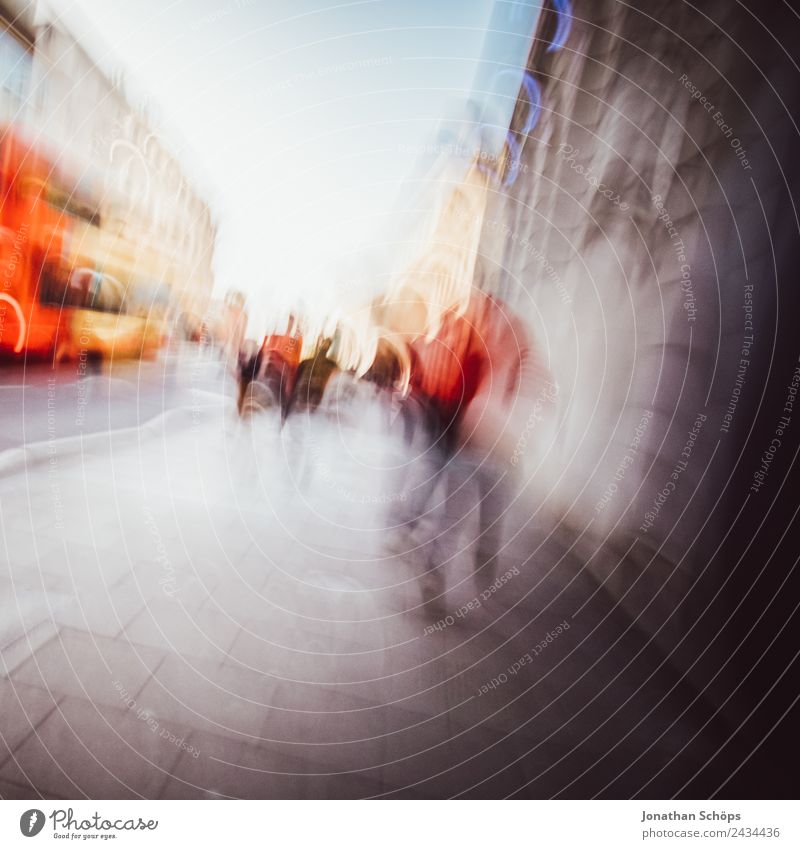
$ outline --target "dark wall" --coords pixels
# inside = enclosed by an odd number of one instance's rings
[[[520,135],[531,109],[523,91],[515,115],[516,140],[523,146],[519,167],[493,195],[483,234],[481,280],[527,316],[560,387],[556,426],[525,459],[531,500],[546,501],[555,519],[586,538],[586,558],[599,580],[735,729],[744,720],[788,662],[794,600],[788,584],[799,551],[790,525],[800,499],[795,466],[800,434],[800,400],[786,412],[793,379],[800,380],[797,264],[800,207],[797,189],[798,41],[800,18],[785,4],[577,2],[565,48],[547,51],[555,26],[552,8],[545,12],[528,67],[541,90],[541,117],[525,139]],[[776,447],[761,479],[755,477],[770,446]],[[630,550],[621,566],[612,554]]]

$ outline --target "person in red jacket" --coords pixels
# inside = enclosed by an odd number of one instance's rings
[[[426,604],[436,610],[444,593],[444,573],[452,534],[472,510],[457,507],[464,492],[477,485],[479,522],[474,546],[476,582],[488,586],[495,577],[502,540],[503,517],[510,504],[514,489],[513,446],[519,434],[520,409],[527,409],[526,381],[530,382],[533,359],[527,332],[521,322],[499,301],[475,291],[464,314],[446,313],[434,338],[421,337],[413,341],[409,399],[416,409],[423,409],[428,439],[425,462],[415,460],[407,485],[407,528],[418,529],[426,516],[444,513],[444,520],[435,520],[425,587]],[[446,483],[443,505],[432,498],[441,479]]]
[[[264,338],[261,350],[261,369],[264,380],[279,400],[283,421],[287,416],[293,394],[297,372],[301,357],[303,345],[303,338],[294,315],[289,315],[286,331],[282,334],[272,334]]]

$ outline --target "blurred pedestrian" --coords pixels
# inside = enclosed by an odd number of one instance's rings
[[[423,456],[415,461],[406,484],[406,527],[413,531],[428,514],[439,508],[432,499],[440,482],[445,482],[442,505],[429,548],[429,562],[424,591],[428,602],[444,594],[443,564],[447,561],[454,531],[472,510],[457,508],[469,486],[477,490],[478,524],[474,563],[476,580],[489,585],[496,574],[502,539],[503,519],[514,495],[515,475],[511,461],[523,410],[528,411],[530,392],[526,384],[534,363],[528,335],[521,321],[497,300],[476,291],[464,313],[446,312],[433,339],[420,337],[411,345],[414,354],[409,397],[417,417],[421,415],[427,434],[427,446]]]

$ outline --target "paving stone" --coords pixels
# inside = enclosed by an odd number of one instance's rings
[[[151,646],[166,653],[174,653],[223,662],[239,632],[239,626],[224,615],[198,608],[188,608],[183,606],[178,599],[151,600],[125,628],[125,638],[138,645]]]
[[[41,688],[32,687],[6,679],[0,679],[0,715],[2,722],[0,729],[0,765],[4,762],[11,752],[27,737],[56,706],[58,700]]]
[[[0,777],[7,781],[29,784],[49,796],[52,792],[70,798],[111,799],[134,798],[157,798],[188,740],[188,730],[178,725],[157,724],[138,718],[132,711],[103,707],[83,699],[67,698],[15,752],[0,770]]]
[[[267,675],[259,674],[231,666],[172,656],[166,660],[137,697],[137,702],[160,721],[173,721],[193,728],[239,739],[258,739],[275,685],[275,679]]]
[[[88,699],[97,704],[116,706],[120,704],[121,688],[133,695],[138,692],[164,658],[164,653],[147,646],[138,646],[122,640],[115,640],[69,629],[63,629],[11,675],[13,680],[46,689],[57,696],[66,695]]]

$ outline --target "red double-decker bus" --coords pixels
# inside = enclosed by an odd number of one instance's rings
[[[113,273],[106,268],[108,252],[101,249],[103,242],[99,212],[90,199],[81,198],[56,169],[51,159],[9,126],[0,129],[0,361],[27,358],[71,359],[91,353],[110,358],[153,355],[164,340],[163,317],[168,304],[163,285],[137,278],[132,268]]]

